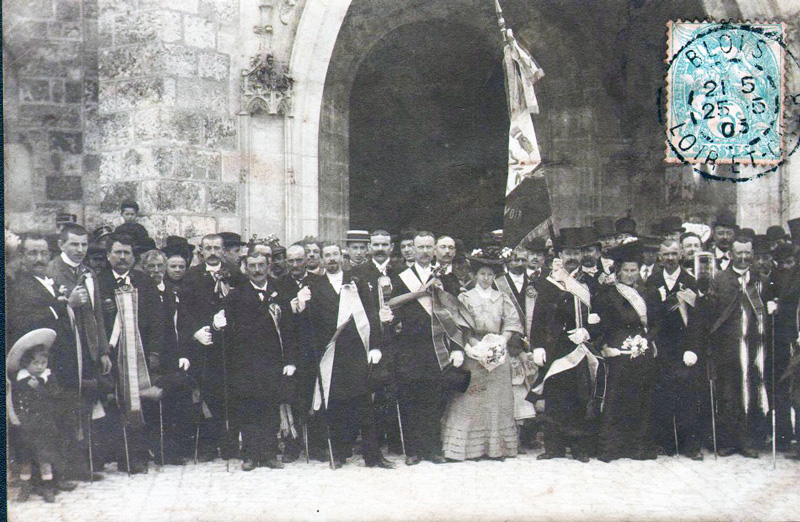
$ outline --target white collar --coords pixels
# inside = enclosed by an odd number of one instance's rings
[[[663,269],[663,277],[669,288],[671,290],[674,286],[681,273],[680,265],[673,274],[668,274],[666,269]]]
[[[747,269],[742,270],[735,267],[736,266],[731,265],[732,270],[739,276],[741,276],[745,275],[749,273],[749,268]]]
[[[218,265],[214,266],[208,265],[210,264],[205,263],[205,268],[206,272],[215,273],[221,270],[223,265],[221,261]]]
[[[508,271],[507,273],[513,281],[522,283],[523,282],[525,277],[525,273],[517,275],[513,274],[512,272]]]
[[[54,281],[52,278],[45,276],[44,278],[40,278],[40,277],[34,275],[33,277],[48,288],[53,287],[54,287]]]
[[[387,258],[385,262],[381,263],[376,262],[374,258],[372,258],[372,262],[381,273],[385,274],[389,263],[391,258]]]
[[[266,282],[265,283],[263,287],[256,286],[251,280],[250,282],[251,286],[256,290],[266,292],[267,290],[268,285],[268,281]]]
[[[339,271],[335,273],[331,273],[326,271],[326,275],[331,282],[337,282],[341,283],[343,280],[344,272],[340,269]]]
[[[63,262],[72,268],[77,268],[79,267],[81,263],[76,263],[69,258],[65,252],[61,252],[61,258]]]
[[[432,273],[433,267],[430,263],[427,267],[423,267],[416,262],[415,261],[414,266],[420,278],[423,278],[423,281]]]
[[[23,368],[18,372],[17,377],[17,382],[29,377],[33,377],[33,375],[29,373],[27,369]],[[47,382],[49,377],[51,374],[51,370],[47,367],[43,372],[41,376],[36,377],[37,379],[41,379],[45,382]]]
[[[127,281],[129,280],[129,278],[130,270],[129,270],[122,274],[119,274],[112,269],[112,274],[115,279],[116,280],[123,279]]]

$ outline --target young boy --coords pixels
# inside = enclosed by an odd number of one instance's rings
[[[38,491],[47,503],[55,502],[56,489],[71,491],[77,486],[73,483],[54,481],[54,471],[59,471],[63,464],[62,443],[57,421],[61,414],[59,404],[62,404],[57,384],[48,366],[50,349],[56,338],[56,331],[49,329],[36,329],[21,337],[14,345],[9,353],[6,363],[12,380],[11,391],[13,410],[10,415],[12,425],[18,433],[19,453],[21,460],[20,478],[23,484],[18,500],[23,501],[30,497],[32,473],[31,467],[33,460],[38,466],[41,479],[41,486]]]

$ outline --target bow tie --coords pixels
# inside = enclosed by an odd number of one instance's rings
[[[127,277],[117,277],[116,279],[116,283],[118,287],[121,286],[128,284]]]

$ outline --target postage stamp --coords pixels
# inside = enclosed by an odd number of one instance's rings
[[[784,27],[783,23],[673,22],[668,23],[666,139],[666,162],[671,163],[708,164],[777,165],[785,159],[783,127],[784,112],[783,107],[785,84]]]

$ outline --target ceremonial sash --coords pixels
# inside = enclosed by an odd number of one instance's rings
[[[688,306],[694,307],[695,306],[697,294],[689,288],[682,289],[684,290],[679,290],[676,294],[679,303],[678,308],[680,315],[685,326],[688,326]]]
[[[618,282],[615,286],[617,290],[635,310],[645,331],[647,331],[647,311],[646,302],[636,290],[632,287]]]
[[[764,326],[764,306],[759,293],[758,283],[744,286],[743,292],[755,315],[758,335],[758,342],[756,348],[755,366],[758,373],[758,405],[764,415],[769,411],[768,398],[764,378],[765,365]],[[750,348],[748,340],[749,321],[747,313],[742,303],[742,334],[740,342],[740,361],[742,369],[742,387],[744,411],[747,415],[749,408],[749,352]]]
[[[585,305],[590,308],[591,302],[590,293],[588,287],[579,282],[565,271],[558,271],[561,273],[557,274],[554,270],[546,279],[556,286],[560,289],[568,292],[577,298]]]
[[[526,306],[524,311],[523,309],[505,276],[501,275],[495,279],[498,290],[508,295],[511,299],[512,303],[515,307],[517,311],[524,328],[525,335],[529,335],[535,303],[535,298],[529,297],[527,294],[527,288],[522,289],[525,293],[525,302]]]
[[[439,367],[443,370],[450,365],[448,341],[463,347],[464,343],[461,327],[474,329],[470,314],[456,298],[444,290],[434,287],[431,294],[418,297],[417,300],[431,317],[431,330],[433,346]],[[409,268],[401,273],[400,277],[411,293],[417,292],[423,285],[413,270]]]
[[[125,413],[127,420],[133,424],[140,424],[144,422],[141,406],[141,400],[140,391],[152,387],[140,335],[138,324],[138,291],[132,287],[126,286],[115,290],[115,297],[117,309],[117,314],[113,328],[110,344],[118,347],[117,363],[119,368],[118,383],[118,400]]]
[[[315,387],[313,406],[314,410],[318,410],[322,407],[323,391],[324,395],[325,408],[327,408],[330,396],[330,386],[335,355],[336,341],[351,320],[355,322],[356,328],[365,350],[365,356],[369,351],[370,324],[354,283],[344,283],[339,294],[339,304],[337,324],[337,329],[326,347],[319,364],[320,377]]]
[[[576,346],[574,350],[565,356],[558,359],[552,363],[541,383],[530,391],[537,395],[542,395],[546,381],[551,377],[558,374],[576,367],[586,358],[590,370],[592,389],[595,384],[599,362],[597,358],[588,348],[584,343]]]

